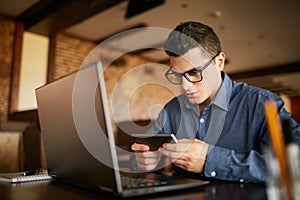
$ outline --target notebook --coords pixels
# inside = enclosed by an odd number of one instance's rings
[[[14,172],[12,173],[0,173],[0,182],[15,183],[29,182],[36,181],[46,180],[50,180],[53,178],[47,174],[49,173],[41,173],[30,175],[26,175],[25,172]]]
[[[48,173],[54,178],[91,189],[110,192],[117,196],[125,197],[142,195],[174,190],[196,187],[208,184],[208,182],[203,180],[195,179],[176,178],[152,173],[136,173],[125,170],[119,166],[117,151],[119,150],[115,144],[104,79],[103,75],[102,63],[99,61],[48,84],[36,89],[36,95],[40,125],[43,139]],[[132,177],[137,180],[135,184],[131,184]]]

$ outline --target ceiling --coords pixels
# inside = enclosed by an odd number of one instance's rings
[[[46,35],[61,31],[97,42],[125,30],[135,27],[153,27],[172,29],[180,22],[191,20],[203,22],[211,26],[220,37],[227,61],[225,71],[237,80],[243,80],[257,86],[266,88],[278,93],[282,92],[292,96],[300,96],[300,53],[299,49],[300,41],[300,15],[299,8],[300,4],[298,0],[275,1],[271,0],[254,0],[250,1],[230,0],[225,1],[221,0],[165,0],[162,4],[129,18],[125,17],[127,11],[128,1],[108,0],[75,0],[71,1],[65,0],[58,1],[52,0],[0,0],[0,13],[20,19],[30,19],[26,30]],[[113,43],[118,50],[127,51],[128,44],[140,39],[147,43],[145,45],[161,47],[166,37],[160,37],[153,39],[153,37],[137,31],[133,34],[127,34],[123,37],[118,37]],[[162,62],[167,59],[166,55],[160,51],[141,51],[142,56],[149,58],[155,62]],[[35,15],[27,12],[30,7],[38,4],[43,6],[37,8],[43,11]],[[65,25],[60,27],[56,25],[54,31],[53,26],[55,20]],[[52,26],[45,26],[45,24],[52,20]],[[71,9],[65,10],[70,4],[74,5]],[[256,78],[248,76],[250,71]],[[142,0],[147,3],[151,0]]]

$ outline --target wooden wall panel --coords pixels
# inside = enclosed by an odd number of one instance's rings
[[[300,123],[300,96],[298,97],[292,97],[291,99],[292,115],[295,120]]]

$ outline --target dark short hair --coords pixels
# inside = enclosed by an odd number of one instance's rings
[[[209,53],[209,55],[213,57],[222,51],[220,41],[218,37],[211,27],[201,23],[192,21],[188,21],[180,24],[169,34],[168,38],[165,43],[164,49],[169,56],[173,56],[177,57],[183,55],[193,48],[201,46]]]

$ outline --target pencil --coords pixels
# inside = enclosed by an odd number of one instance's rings
[[[274,153],[277,158],[279,164],[280,174],[280,178],[286,190],[287,199],[292,200],[292,196],[291,183],[286,157],[286,151],[281,127],[276,104],[274,101],[266,101],[264,104],[265,113],[267,121],[268,128]]]

